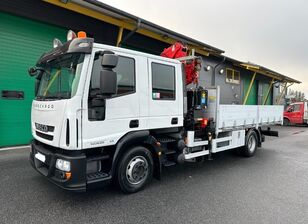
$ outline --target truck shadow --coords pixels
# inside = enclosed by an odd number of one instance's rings
[[[128,195],[123,193],[114,185],[107,186],[103,188],[91,190],[84,193],[80,193],[68,192],[53,186],[51,190],[50,183],[46,183],[45,187],[49,188],[48,191],[53,191],[53,193],[57,195],[58,199],[66,201],[74,201],[74,203],[82,204],[93,203],[98,203],[108,204],[115,200],[125,200],[127,199],[147,197],[150,195],[156,195],[163,190],[165,194],[172,194],[176,191],[178,186],[185,185],[188,183],[193,182],[193,184],[205,184],[212,181],[216,176],[227,175],[229,174],[223,172],[234,172],[234,169],[240,170],[247,169],[255,169],[262,165],[271,161],[275,155],[274,151],[260,148],[254,157],[248,158],[244,158],[237,155],[234,152],[230,151],[223,152],[213,155],[213,160],[204,160],[203,162],[195,163],[187,163],[164,168],[161,180],[153,179],[149,185],[143,191],[133,194]]]

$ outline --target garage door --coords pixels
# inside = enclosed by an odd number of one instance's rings
[[[0,100],[0,147],[25,144],[28,144],[31,139],[30,119],[31,107],[31,102],[34,96],[34,79],[29,77],[27,73],[27,69],[35,64],[38,58],[45,52],[52,48],[52,40],[57,37],[64,41],[66,34],[66,29],[61,28],[46,24],[0,12]]]

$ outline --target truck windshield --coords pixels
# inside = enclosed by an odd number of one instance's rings
[[[39,82],[37,94],[36,98],[39,100],[66,99],[73,97],[76,93],[79,81],[84,59],[85,54],[76,53],[72,54],[66,54],[38,65],[37,66],[41,72],[37,78]]]

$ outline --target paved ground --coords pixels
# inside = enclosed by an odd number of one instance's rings
[[[238,157],[228,152],[216,155],[214,161],[207,161],[202,164],[188,164],[184,166],[172,167],[166,170],[161,181],[153,180],[152,184],[143,191],[132,195],[124,195],[119,191],[110,187],[82,194],[76,194],[64,191],[51,184],[30,167],[27,156],[28,150],[19,150],[0,152],[0,223],[133,223],[239,223],[308,223],[308,127],[277,127],[281,134],[281,138],[270,138],[257,153],[253,158],[244,158]]]

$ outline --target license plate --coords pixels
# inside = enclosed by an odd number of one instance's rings
[[[42,154],[38,152],[35,154],[35,158],[36,158],[42,162],[45,162],[46,158],[45,155]]]

